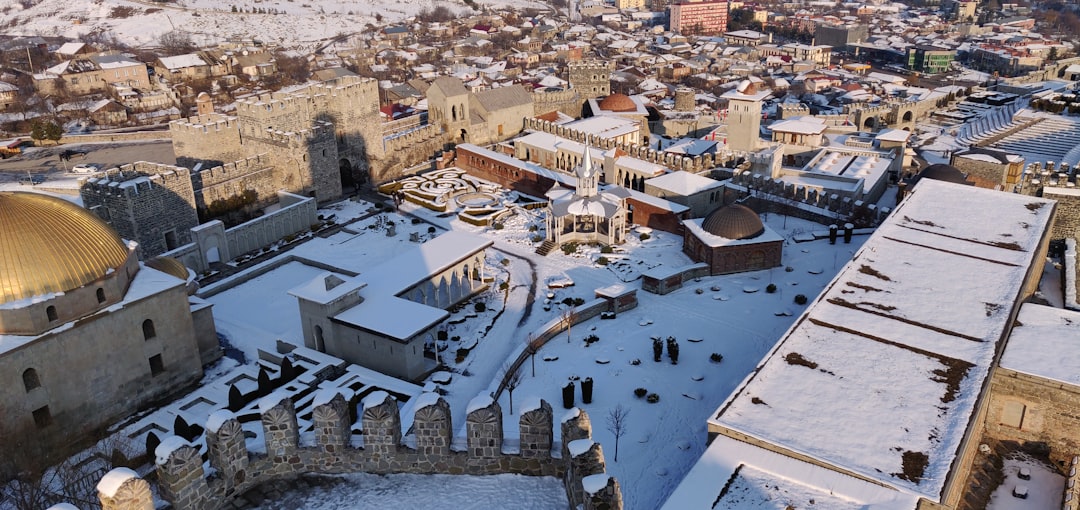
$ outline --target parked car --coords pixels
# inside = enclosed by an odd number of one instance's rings
[[[82,163],[72,167],[71,171],[75,173],[94,173],[99,171],[99,166],[91,163]]]
[[[19,178],[19,183],[23,185],[34,185],[43,183],[46,180],[45,175],[39,174],[35,174]]]

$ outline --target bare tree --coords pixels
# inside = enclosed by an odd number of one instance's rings
[[[571,326],[577,321],[578,313],[574,307],[570,307],[560,312],[560,317],[566,327],[568,345],[571,340]]]
[[[620,404],[610,410],[606,418],[606,428],[615,436],[615,446],[614,461],[617,462],[619,441],[621,437],[625,435],[629,427],[629,422],[628,417],[631,411]]]
[[[535,377],[535,355],[541,346],[542,348],[543,342],[538,338],[534,338],[533,334],[530,332],[527,342],[531,360],[532,377]]]
[[[513,360],[503,367],[503,376],[504,386],[508,394],[509,400],[509,411],[512,416],[513,414],[513,392],[521,384],[522,376],[519,367],[514,367]]]

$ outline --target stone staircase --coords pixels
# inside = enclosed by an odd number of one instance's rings
[[[558,247],[555,242],[549,240],[545,240],[535,251],[535,253],[542,256],[546,256],[553,250]]]

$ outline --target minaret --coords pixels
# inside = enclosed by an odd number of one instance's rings
[[[596,170],[593,167],[590,152],[590,146],[586,144],[582,157],[582,161],[576,171],[578,182],[575,194],[580,197],[585,198],[597,195],[598,189],[598,179]]]

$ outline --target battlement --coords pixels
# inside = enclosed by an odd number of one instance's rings
[[[157,186],[163,189],[190,189],[191,183],[190,170],[182,167],[150,162],[139,161],[109,169],[100,174],[87,178],[80,179],[80,193],[93,194],[125,195],[130,198],[140,194],[150,192]]]
[[[615,68],[615,63],[612,61],[586,60],[584,61],[572,62],[568,63],[568,68],[571,72],[580,71],[599,71],[612,72]]]
[[[230,130],[237,130],[239,127],[236,117],[220,114],[209,114],[207,115],[195,116],[183,119],[174,120],[169,123],[169,131],[175,133],[203,134],[214,133]]]
[[[537,90],[532,92],[533,102],[561,102],[577,100],[579,96],[577,91],[571,90],[559,90],[555,91]]]
[[[439,137],[443,133],[441,127],[436,125],[429,124],[411,130],[395,134],[384,138],[383,142],[386,154],[392,154],[398,151],[405,150],[419,143]]]
[[[269,156],[264,153],[218,166],[201,170],[193,175],[192,179],[196,184],[196,189],[207,188],[224,182],[233,179],[244,177],[256,171],[270,167],[272,163]]]
[[[258,138],[262,141],[273,143],[285,147],[307,147],[312,141],[329,140],[334,140],[334,127],[330,122],[316,121],[310,128],[294,131],[285,131],[268,129],[264,130]]]
[[[207,419],[203,435],[190,442],[178,436],[165,437],[153,451],[161,496],[176,510],[223,507],[232,498],[264,482],[309,473],[334,474],[356,472],[380,474],[403,473],[488,475],[501,473],[563,477],[571,509],[622,509],[619,483],[608,475],[601,446],[592,441],[592,429],[588,414],[574,407],[559,423],[563,441],[561,449],[553,442],[553,413],[550,404],[538,398],[528,399],[519,410],[520,435],[514,441],[504,441],[502,430],[503,413],[498,403],[486,395],[477,396],[468,406],[465,438],[453,438],[453,421],[447,403],[438,395],[430,392],[416,397],[413,423],[404,437],[398,402],[386,392],[376,391],[361,399],[346,388],[322,389],[312,396],[313,411],[307,419],[298,418],[292,395],[275,391],[257,402],[260,415],[262,448],[253,448],[247,432],[238,416],[225,409],[212,413]],[[98,487],[103,508],[112,509],[118,496],[131,508],[155,508],[155,502],[147,484],[126,467],[107,473]],[[199,448],[203,442],[214,474],[208,477]],[[355,406],[362,425],[360,432],[354,432],[350,409]],[[588,477],[592,482],[606,476],[605,484],[584,483]]]

